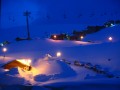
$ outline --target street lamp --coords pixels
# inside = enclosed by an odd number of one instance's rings
[[[61,55],[61,52],[57,52],[56,55],[58,57],[62,56]]]
[[[111,37],[109,37],[108,40],[111,41],[114,39]]]
[[[31,39],[30,36],[29,26],[29,22],[28,17],[30,16],[31,12],[27,11],[25,11],[24,14],[24,16],[26,16],[27,30],[28,37],[27,38],[29,41]]]
[[[82,36],[80,36],[81,41],[84,37]]]
[[[4,56],[3,61],[5,58],[5,53],[7,50],[8,49],[4,47],[2,50],[4,54],[4,55],[3,58]]]
[[[53,36],[55,40],[57,37],[56,35]]]

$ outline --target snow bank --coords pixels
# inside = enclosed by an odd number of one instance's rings
[[[64,62],[59,60],[38,60],[37,62],[33,64],[33,67],[31,71],[22,71],[20,68],[18,69],[21,76],[25,78],[27,80],[35,79],[33,80],[39,82],[44,81],[52,80],[68,77],[75,76],[76,74],[74,70],[68,65]]]
[[[38,68],[40,75],[35,76],[35,80],[38,81],[44,81],[58,79],[68,77],[75,76],[76,74],[74,70],[69,66],[65,63],[59,60],[50,60],[46,61],[40,61],[39,66],[38,64],[36,68]]]
[[[39,71],[41,74],[45,74],[49,75],[56,74],[64,73],[67,74],[67,73],[72,74],[74,72],[69,65],[68,66],[65,62],[58,60],[41,60],[36,63],[38,64],[35,64],[35,66]],[[68,72],[66,72],[66,71],[67,71]]]

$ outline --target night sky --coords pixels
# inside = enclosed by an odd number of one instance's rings
[[[25,12],[27,10],[31,12],[30,21],[30,23],[49,24],[70,24],[68,23],[77,24],[82,24],[95,23],[99,23],[101,20],[102,22],[110,19],[117,19],[120,14],[119,10],[120,6],[119,4],[120,4],[119,0],[1,0],[2,2],[1,16],[2,22],[2,28],[8,28],[20,26],[24,26],[25,24],[25,17],[23,16],[23,12]]]

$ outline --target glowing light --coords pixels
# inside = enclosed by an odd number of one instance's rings
[[[33,60],[30,59],[18,59],[16,60],[26,65],[30,66],[31,65],[31,61]]]
[[[85,37],[81,36],[79,37],[82,39]]]
[[[7,48],[3,48],[3,52],[6,52],[7,50]]]
[[[0,46],[4,46],[2,42],[0,45]]]
[[[49,39],[49,41],[55,43],[60,43],[64,41],[60,40]]]
[[[111,41],[114,39],[111,37],[109,37],[108,40]]]
[[[53,36],[55,40],[57,37],[56,35]]]
[[[4,71],[9,71],[9,69],[4,69]]]
[[[114,27],[115,25],[111,23],[111,27]]]
[[[57,52],[56,55],[58,57],[62,56],[61,55],[61,52]]]

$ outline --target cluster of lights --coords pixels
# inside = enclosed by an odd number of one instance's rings
[[[8,44],[10,44],[10,42],[9,41],[5,41],[1,43],[0,42],[0,47],[2,47]]]
[[[104,24],[106,28],[107,27],[112,27],[116,26],[116,25],[115,21],[111,20],[113,21],[109,21]]]

